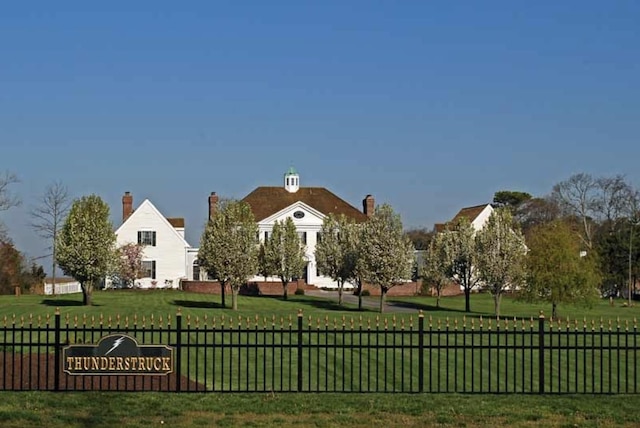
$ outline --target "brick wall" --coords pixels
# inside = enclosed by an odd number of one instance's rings
[[[414,296],[420,293],[421,286],[421,282],[410,282],[394,286],[387,292],[387,296]],[[363,290],[368,290],[371,296],[378,296],[381,294],[380,287],[367,284],[363,284]]]
[[[240,294],[245,295],[283,295],[283,287],[281,282],[272,282],[258,281],[245,284],[240,290]],[[221,287],[219,281],[181,281],[181,289],[184,291],[209,294],[221,294]],[[297,288],[309,289],[314,287],[301,281],[289,283],[287,288],[288,294],[293,294]],[[232,293],[228,285],[225,289],[227,294]]]

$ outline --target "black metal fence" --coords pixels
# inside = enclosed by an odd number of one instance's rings
[[[511,320],[482,319],[436,320],[427,319],[421,314],[408,318],[392,317],[324,319],[304,318],[303,313],[287,318],[193,318],[179,314],[173,318],[63,318],[57,311],[53,318],[5,318],[0,333],[0,390],[78,390],[238,392],[340,392],[573,393],[604,394],[638,392],[638,372],[640,368],[637,323],[604,321],[527,319]],[[141,344],[168,345],[174,349],[173,373],[167,375],[72,375],[65,373],[62,351],[66,345],[97,343],[102,337],[116,333],[129,335]]]

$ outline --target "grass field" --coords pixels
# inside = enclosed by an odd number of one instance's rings
[[[0,394],[0,427],[9,428],[46,427],[50,428],[111,427],[234,427],[238,426],[257,427],[425,427],[429,426],[456,427],[635,427],[640,425],[640,396],[495,396],[491,395],[321,394],[184,394],[158,393],[4,393]]]
[[[376,319],[378,313],[370,309],[361,312],[353,305],[338,306],[334,301],[308,296],[290,295],[288,301],[283,301],[280,297],[262,296],[239,296],[239,311],[234,311],[220,306],[220,296],[183,292],[174,290],[96,291],[93,298],[94,305],[89,307],[82,306],[82,296],[78,294],[51,297],[35,295],[11,296],[0,296],[0,320],[6,316],[10,321],[13,315],[27,319],[32,315],[35,319],[52,315],[58,306],[63,316],[96,318],[115,319],[118,315],[123,321],[127,316],[131,321],[136,314],[141,321],[143,316],[148,321],[153,314],[155,320],[169,316],[174,317],[180,308],[183,315],[201,319],[206,315],[210,318],[218,316],[252,318],[256,316],[280,319],[296,318],[298,309],[302,309],[305,317],[337,319],[341,321],[343,316],[347,319],[363,317]],[[388,313],[381,316],[404,318],[415,317],[419,310],[423,310],[426,317],[445,322],[447,318],[461,322],[463,318],[493,317],[493,302],[489,294],[472,294],[471,301],[472,313],[466,314],[464,310],[464,298],[460,296],[441,298],[441,308],[435,308],[435,297],[387,298],[415,312]],[[633,323],[634,319],[640,317],[640,305],[626,307],[623,300],[615,300],[612,307],[607,300],[598,300],[592,308],[566,305],[558,307],[561,318],[593,320],[598,323],[600,319]],[[505,296],[502,305],[502,318],[537,318],[541,310],[550,315],[550,305],[525,303]],[[364,298],[377,300],[377,296]]]

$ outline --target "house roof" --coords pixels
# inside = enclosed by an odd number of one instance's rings
[[[288,192],[284,187],[258,187],[242,199],[249,204],[257,221],[260,221],[276,213],[297,202],[302,202],[325,215],[332,214],[338,215],[342,214],[359,222],[363,222],[367,219],[366,215],[325,188],[317,187],[301,187],[294,193]]]
[[[185,227],[185,223],[184,218],[180,218],[166,217],[167,221],[175,228],[183,228]]]
[[[172,231],[183,243],[186,247],[190,247],[190,246],[183,236],[175,228],[181,226],[174,225],[169,218],[163,216],[157,208],[153,204],[150,200],[146,199],[140,205],[136,211],[133,211],[115,232],[117,236],[123,227],[128,223],[131,219],[136,217],[136,214],[140,212],[142,207],[147,206],[160,218],[163,219],[166,224]],[[177,220],[182,220],[182,227],[184,227],[184,219],[178,218],[171,218],[177,222],[178,224]]]
[[[472,223],[482,212],[486,208],[488,204],[479,205],[470,207],[462,208],[450,222],[456,224],[461,218],[466,217]]]

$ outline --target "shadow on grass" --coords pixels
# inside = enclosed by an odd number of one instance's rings
[[[45,299],[40,303],[46,306],[55,307],[65,307],[80,306],[84,306],[82,300],[59,299]],[[92,303],[90,306],[98,307],[103,305]]]
[[[413,309],[417,311],[421,310],[426,313],[429,312],[447,312],[457,314],[464,315],[468,318],[493,317],[493,313],[483,312],[475,312],[477,311],[466,312],[461,309],[455,309],[443,307],[442,306],[438,307],[434,305],[422,303],[402,301],[395,301],[391,300],[386,303],[391,307],[401,307],[411,309]]]
[[[179,300],[175,300],[171,303],[175,306],[189,308],[212,309],[223,309],[222,304],[217,302],[201,301]]]
[[[376,312],[372,308],[364,306],[362,310],[358,310],[358,308],[351,305],[347,306],[343,303],[343,306],[338,305],[337,301],[328,300],[322,299],[324,300],[309,300],[305,301],[305,303],[315,308],[325,310],[331,311],[346,312],[358,312],[363,313]]]

